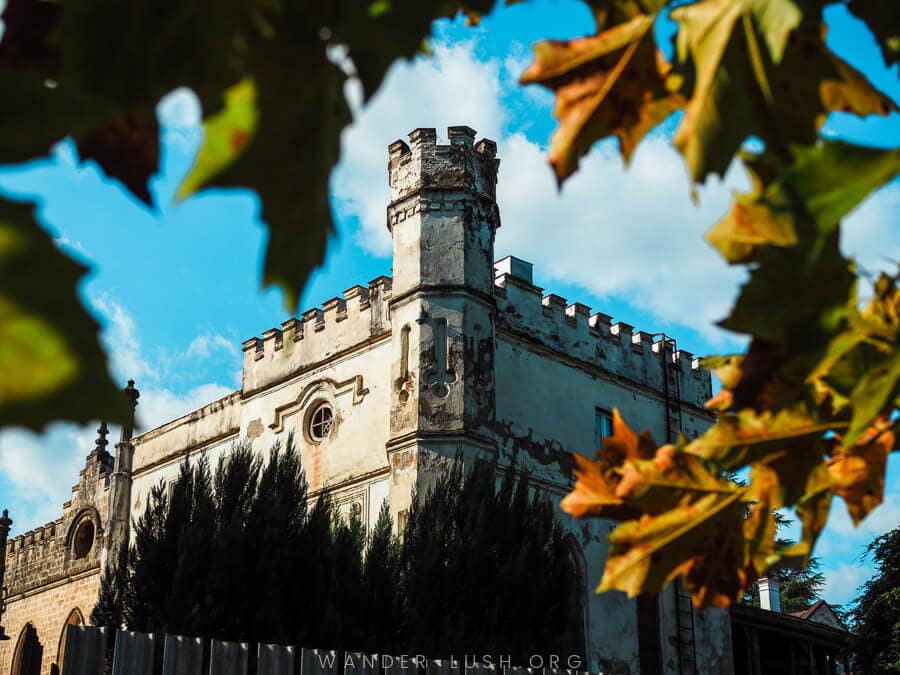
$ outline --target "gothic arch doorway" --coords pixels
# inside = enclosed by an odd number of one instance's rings
[[[65,654],[66,638],[68,630],[68,626],[72,625],[79,626],[84,625],[84,619],[80,610],[76,608],[71,611],[62,627],[57,649],[56,663],[51,666],[51,673],[54,674],[61,672]]]
[[[40,675],[43,652],[43,647],[38,638],[37,632],[31,623],[27,623],[20,634],[13,657],[11,675]]]
[[[565,537],[567,574],[570,580],[566,605],[570,608],[567,615],[565,638],[565,652],[567,656],[578,656],[582,661],[582,666],[576,670],[587,670],[586,659],[586,635],[587,617],[586,613],[587,583],[586,561],[581,547],[574,535],[569,534]]]

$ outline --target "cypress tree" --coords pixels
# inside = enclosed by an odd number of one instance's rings
[[[531,654],[565,654],[571,579],[567,561],[568,554],[563,531],[546,496],[532,490],[527,475],[517,480],[514,466],[507,470],[498,488],[496,462],[476,462],[464,479],[459,457],[450,471],[436,482],[424,499],[415,496],[410,510],[402,548],[403,632],[409,651],[437,658],[473,654],[512,657],[513,663],[526,664]]]
[[[364,631],[362,648],[369,652],[386,653],[396,653],[400,651],[398,630],[401,622],[400,609],[399,558],[399,541],[393,530],[393,525],[387,500],[382,505],[370,538],[363,570],[363,607],[361,621]]]
[[[127,545],[120,545],[115,548],[112,559],[102,574],[98,600],[90,616],[91,625],[109,628],[112,635],[125,624],[124,609],[127,603],[126,596],[129,581],[128,570],[128,558],[129,550]]]

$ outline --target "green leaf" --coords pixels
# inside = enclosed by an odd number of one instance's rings
[[[670,15],[679,25],[676,42],[678,64],[691,88],[690,99],[683,119],[676,132],[674,143],[685,157],[694,181],[702,181],[711,172],[724,174],[733,156],[745,139],[757,130],[760,104],[756,99],[758,88],[757,77],[761,64],[751,62],[751,54],[764,49],[772,63],[781,61],[790,32],[801,23],[802,13],[792,0],[703,0],[673,10]]]
[[[823,140],[814,145],[806,147],[798,146],[793,149],[794,160],[784,171],[782,181],[803,203],[807,212],[815,221],[821,233],[826,234],[837,228],[840,220],[854,209],[871,194],[900,174],[900,149],[886,150],[856,145],[839,141]]]
[[[328,188],[330,173],[339,158],[341,130],[352,120],[343,93],[344,73],[327,59],[320,40],[307,45],[284,32],[265,40],[259,40],[248,46],[254,63],[255,106],[251,89],[246,82],[230,89],[225,109],[207,121],[210,135],[199,155],[197,163],[178,192],[182,196],[198,188],[205,180],[208,187],[247,187],[259,193],[264,218],[269,228],[263,283],[281,287],[290,311],[296,311],[300,293],[312,269],[322,262],[328,235],[333,231]],[[304,64],[304,77],[298,77],[296,64]],[[236,130],[241,143],[234,144]]]
[[[0,200],[0,373],[0,426],[20,425],[37,431],[55,420],[70,420],[83,423],[99,418],[120,423],[129,419],[125,400],[109,375],[105,355],[98,341],[98,325],[80,304],[76,289],[86,269],[63,254],[55,247],[49,235],[32,220],[32,208]]]
[[[885,114],[898,109],[892,100],[872,86],[865,76],[834,55],[826,46],[818,10],[806,5],[806,14],[801,13],[799,4],[789,0],[705,0],[674,9],[671,16],[679,22],[676,71],[680,73],[691,97],[673,141],[684,156],[693,180],[701,182],[711,173],[724,174],[738,148],[749,136],[758,136],[777,153],[786,154],[794,144],[812,144],[828,113],[836,110],[860,115]]]

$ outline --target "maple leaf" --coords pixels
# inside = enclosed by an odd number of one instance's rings
[[[834,492],[844,500],[854,525],[858,525],[869,513],[883,501],[885,476],[888,454],[895,448],[896,432],[887,416],[883,416],[862,435],[854,445],[847,449],[839,449],[828,462],[828,469]]]
[[[811,144],[829,112],[835,110],[861,115],[886,114],[897,109],[891,99],[873,87],[865,77],[831,52],[825,44],[818,14],[808,8],[805,16],[799,3],[790,0],[705,0],[673,9],[671,17],[678,22],[676,71],[681,74],[689,97],[685,115],[676,132],[674,143],[684,156],[693,180],[701,183],[709,173],[723,174],[746,137],[757,136],[783,153],[797,143]]]
[[[665,88],[665,77],[669,68],[654,45],[652,31],[655,16],[639,14],[592,36],[566,41],[544,41],[534,45],[535,61],[521,77],[522,84],[539,83],[556,92],[554,116],[561,122],[551,141],[549,160],[560,184],[577,169],[579,160],[598,139],[615,135],[624,159],[628,161],[641,139],[653,128],[683,104],[682,99]]]
[[[657,447],[649,433],[635,434],[624,422],[618,410],[613,409],[612,435],[604,438],[596,460],[592,460],[577,454],[573,455],[577,465],[575,472],[577,482],[571,493],[562,500],[561,506],[562,510],[578,518],[591,516],[604,517],[620,520],[638,515],[638,511],[628,507],[616,491],[622,479],[621,470],[627,461],[641,460],[653,457]]]
[[[823,435],[832,428],[831,423],[818,421],[811,416],[803,404],[774,413],[770,411],[758,412],[748,408],[735,413],[720,415],[716,424],[700,437],[690,442],[685,448],[685,452],[693,454],[715,463],[726,471],[736,471],[754,463],[773,459],[789,445],[801,444],[817,448],[814,452],[824,453]]]
[[[743,490],[736,489],[729,493],[706,494],[689,503],[678,506],[657,516],[646,515],[619,525],[610,535],[610,548],[599,591],[622,590],[632,597],[645,592],[660,592],[669,582],[684,574],[686,588],[692,591],[692,597],[698,606],[727,606],[746,585],[748,578],[744,563],[744,542],[742,531],[744,517]]]

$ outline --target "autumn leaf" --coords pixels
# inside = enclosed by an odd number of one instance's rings
[[[758,412],[748,408],[732,414],[720,414],[717,423],[701,436],[687,444],[685,451],[717,464],[725,471],[736,471],[751,464],[771,458],[789,445],[820,442],[824,434],[832,427],[830,423],[818,421],[811,416],[802,404],[783,410],[776,413],[769,411]]]
[[[251,142],[257,128],[259,114],[256,101],[256,89],[251,79],[245,79],[227,90],[224,96],[224,106],[222,110],[204,119],[203,124],[204,139],[192,166],[178,188],[177,198],[182,199],[186,198],[232,164]]]
[[[884,480],[888,455],[894,448],[897,434],[886,416],[881,421],[868,430],[852,448],[839,450],[828,462],[828,468],[834,491],[838,495],[844,500],[854,525],[858,525],[873,509],[882,503],[884,494]]]
[[[792,214],[780,212],[772,207],[765,198],[766,186],[759,174],[754,171],[752,165],[746,165],[754,187],[750,193],[736,195],[730,211],[711,229],[705,235],[708,242],[715,247],[730,264],[746,262],[760,245],[791,246],[798,242]]]
[[[600,463],[586,458],[578,454],[573,454],[576,464],[574,471],[577,481],[574,489],[562,501],[560,506],[563,511],[577,518],[590,517],[603,517],[617,520],[626,517],[633,517],[639,514],[633,510],[626,508],[622,499],[616,496],[616,486],[619,481],[619,477],[602,471]]]
[[[605,517],[619,520],[636,515],[636,511],[625,506],[624,501],[616,492],[622,479],[621,470],[627,461],[653,458],[657,447],[648,433],[636,434],[624,422],[618,410],[613,409],[613,434],[604,438],[596,460],[592,460],[579,455],[574,455],[576,465],[575,473],[577,480],[574,490],[562,500],[561,508],[575,517]]]
[[[32,207],[0,201],[0,373],[0,427],[13,424],[39,431],[51,422],[62,419],[85,423],[103,415],[111,422],[124,422],[129,418],[125,402],[109,374],[105,355],[98,341],[99,325],[79,304],[76,288],[87,270],[54,247],[49,235],[32,220]]]
[[[646,592],[660,592],[669,582],[684,574],[686,586],[699,606],[727,606],[746,585],[748,579],[744,564],[744,542],[742,531],[744,517],[743,490],[736,489],[729,494],[713,493],[655,516],[646,515],[619,525],[610,536],[610,548],[599,592],[610,590],[624,591],[631,597]]]
[[[664,79],[668,66],[657,52],[652,35],[653,15],[639,14],[592,36],[566,41],[545,41],[534,45],[535,61],[521,77],[522,84],[539,83],[557,93],[554,114],[560,124],[551,141],[549,160],[560,184],[576,170],[580,159],[597,140],[609,136],[617,137],[622,155],[627,162],[640,141],[649,131],[682,105],[680,97],[666,90]]]
[[[756,136],[782,153],[795,144],[811,144],[830,111],[842,111],[859,115],[886,114],[897,109],[892,100],[876,89],[865,77],[831,52],[825,44],[817,14],[802,15],[801,6],[792,0],[703,0],[672,10],[672,18],[678,22],[676,71],[682,75],[689,100],[684,117],[676,132],[674,143],[684,156],[693,179],[701,183],[710,172],[722,175],[746,138]]]

